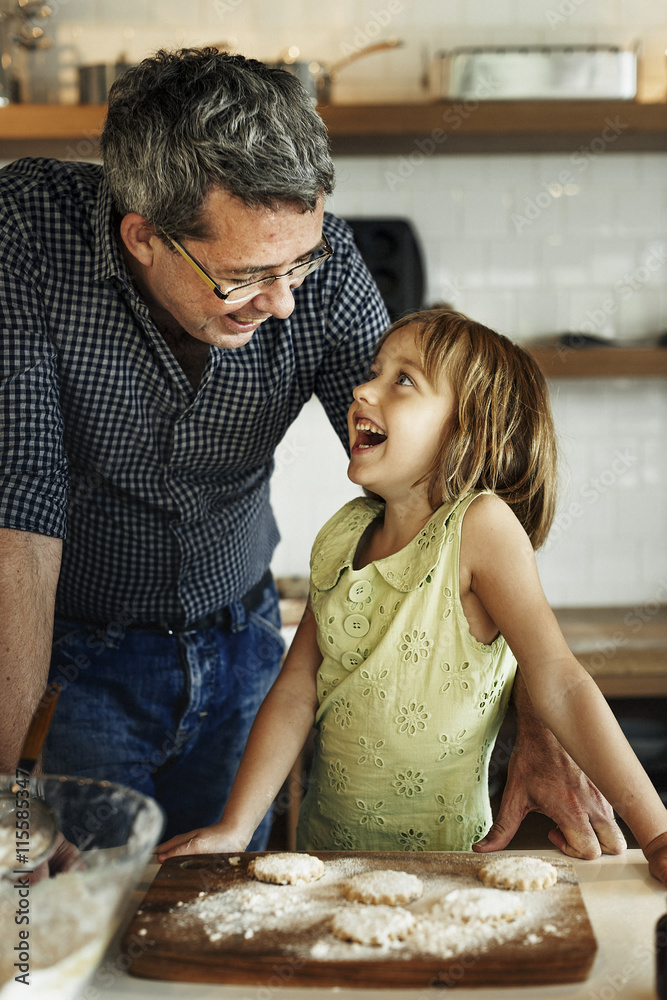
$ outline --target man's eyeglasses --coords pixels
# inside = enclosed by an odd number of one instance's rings
[[[224,292],[220,286],[208,273],[202,265],[177,241],[164,232],[163,234],[217,297],[226,302],[236,303],[246,301],[268,288],[279,278],[287,278],[299,280],[314,271],[333,255],[334,251],[324,233],[322,235],[324,245],[322,249],[306,260],[295,265],[283,274],[277,275],[267,275],[259,279],[233,286]]]

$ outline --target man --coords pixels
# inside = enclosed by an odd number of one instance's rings
[[[49,675],[64,686],[44,753],[44,771],[90,775],[130,785],[156,797],[167,811],[165,837],[218,819],[258,706],[279,669],[282,650],[277,599],[268,569],[278,536],[268,497],[274,450],[305,401],[316,391],[343,442],[351,389],[365,377],[374,343],[387,324],[386,310],[344,224],[324,212],[324,200],[334,187],[326,131],[302,87],[287,73],[213,50],[159,53],[130,70],[113,86],[102,140],[103,166],[27,159],[10,165],[1,175],[3,484],[0,500],[0,619],[5,718],[0,743],[3,770],[13,768],[28,720]],[[573,823],[577,852],[614,849],[615,826],[587,784],[581,801],[595,820]],[[531,804],[520,791],[486,846],[501,846]],[[268,818],[250,846],[265,846]],[[547,790],[543,801],[559,802],[559,794]],[[525,754],[514,769],[529,770]]]

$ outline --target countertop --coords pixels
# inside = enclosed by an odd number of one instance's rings
[[[653,1000],[655,996],[655,963],[654,936],[656,920],[667,910],[667,892],[649,873],[641,851],[634,849],[619,857],[605,857],[591,862],[573,861],[583,896],[599,947],[591,974],[585,982],[561,986],[514,988],[508,992],[489,988],[464,989],[463,1000],[483,1000],[500,995],[521,1000],[546,1000],[566,997],[570,1000]],[[289,968],[277,970],[274,983],[265,987],[175,983],[137,978],[127,974],[128,958],[121,954],[116,941],[110,948],[97,975],[83,995],[98,1000],[234,1000],[322,1000],[339,997],[343,1000],[376,1000],[394,992],[370,989],[339,990],[296,988],[289,985]],[[436,990],[402,990],[393,994],[404,1000],[422,1000],[440,995]],[[157,871],[155,863],[147,867],[142,885],[136,895],[137,906]],[[539,857],[561,857],[557,852],[539,851]]]

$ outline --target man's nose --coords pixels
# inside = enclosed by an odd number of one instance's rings
[[[268,313],[277,318],[282,319],[288,318],[294,310],[295,305],[293,293],[293,287],[288,276],[278,277],[268,288],[261,290],[258,295],[254,297],[253,302],[255,308]]]

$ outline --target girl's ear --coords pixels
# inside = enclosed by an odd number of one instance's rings
[[[122,218],[120,225],[120,234],[124,244],[130,253],[143,265],[149,267],[153,264],[154,251],[150,240],[156,236],[154,227],[150,225],[146,219],[137,213],[130,213]]]

